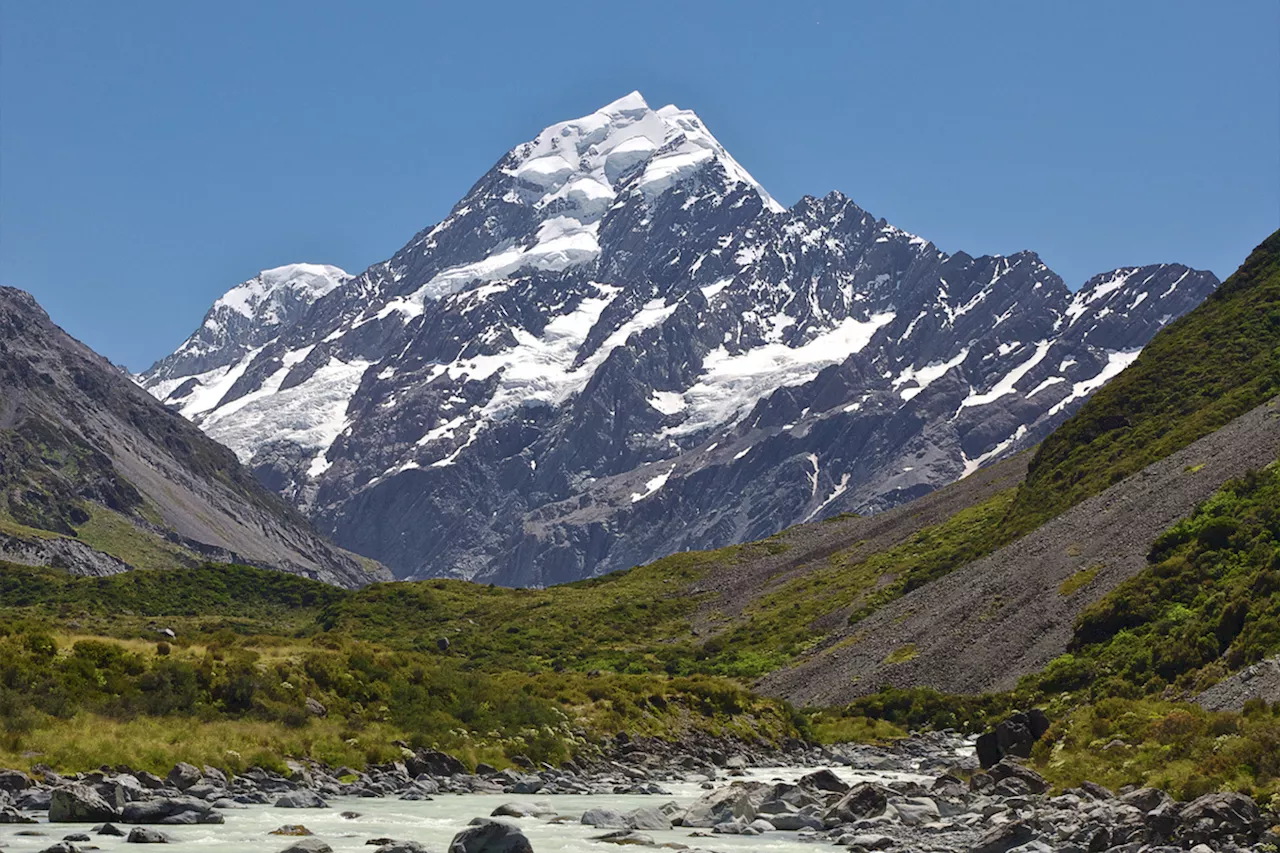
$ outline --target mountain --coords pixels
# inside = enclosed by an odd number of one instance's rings
[[[890,509],[1041,440],[1133,359],[1158,330],[1200,303],[1219,284],[1213,274],[1173,264],[1123,268],[1097,275],[1075,293],[1031,251],[1005,257],[950,254],[871,215],[838,192],[783,208],[724,149],[695,114],[669,106],[654,111],[634,92],[585,117],[552,126],[503,157],[438,224],[419,233],[393,257],[352,278],[332,269],[320,287],[304,265],[268,271],[222,298],[190,340],[139,378],[148,390],[235,451],[263,482],[290,500],[344,547],[378,558],[402,577],[452,576],[519,586],[545,585],[610,572],[682,550],[718,547],[764,537],[797,522]]]
[[[112,575],[133,568],[193,566],[211,559],[275,568],[350,588],[391,577],[384,567],[333,546],[316,533],[300,513],[263,488],[232,453],[143,391],[124,373],[55,326],[29,293],[0,287],[0,559],[26,564],[59,566],[81,574]]]

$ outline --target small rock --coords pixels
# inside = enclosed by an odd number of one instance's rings
[[[143,827],[134,827],[130,832],[126,839],[127,843],[140,843],[144,844],[159,843],[169,843],[169,838],[159,831]]]
[[[306,836],[311,836],[315,834],[303,825],[286,824],[270,832],[269,834],[285,836],[295,836],[299,837]]]

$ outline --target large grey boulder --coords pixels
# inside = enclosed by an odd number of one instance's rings
[[[849,823],[883,814],[887,808],[889,791],[879,786],[869,783],[860,783],[852,788],[833,806],[825,812],[825,817],[844,823]]]
[[[126,842],[131,843],[141,843],[145,844],[158,843],[169,843],[169,838],[165,834],[153,829],[141,827],[134,827],[126,838]]]
[[[830,769],[824,768],[808,774],[800,778],[797,784],[802,788],[833,793],[844,794],[852,787],[843,781]]]
[[[683,817],[682,825],[687,827],[708,828],[739,818],[748,823],[755,818],[757,809],[771,786],[764,783],[752,782],[736,782],[729,786],[714,790],[701,797],[690,806]]]
[[[329,808],[328,803],[318,794],[312,791],[301,790],[284,794],[273,804],[277,808],[314,809]]]
[[[53,790],[50,799],[49,822],[100,822],[118,819],[121,813],[120,806],[115,803],[110,803],[95,790],[84,784],[72,783]]]
[[[202,781],[203,777],[201,771],[190,763],[180,762],[171,769],[166,778],[167,782],[181,791],[185,791]]]
[[[472,821],[470,826],[454,836],[449,846],[448,853],[532,853],[532,847],[528,839],[519,828],[510,823],[483,818],[477,818]]]
[[[1230,838],[1238,843],[1254,843],[1268,827],[1257,805],[1250,797],[1234,792],[1223,792],[1206,794],[1187,804],[1180,811],[1181,834],[1184,839],[1205,842],[1221,842]]]
[[[491,812],[490,817],[548,817],[556,815],[555,807],[547,801],[513,801],[498,806]]]
[[[26,774],[18,770],[6,769],[0,769],[0,791],[6,791],[10,793],[16,793],[31,786],[31,780]]]
[[[220,824],[224,822],[224,817],[215,811],[212,804],[192,797],[181,796],[156,798],[152,800],[126,803],[119,819],[126,823],[137,824],[164,824],[171,825],[194,824]]]
[[[333,853],[331,846],[319,838],[313,837],[306,837],[298,840],[282,850],[278,853]]]
[[[632,829],[652,831],[659,830],[672,830],[672,822],[666,814],[656,809],[641,807],[628,812],[624,816],[627,825]]]
[[[593,808],[585,811],[580,820],[582,824],[604,829],[626,829],[630,828],[626,819],[620,812],[614,810],[601,808]]]

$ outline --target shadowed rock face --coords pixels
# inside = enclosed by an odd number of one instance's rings
[[[782,209],[720,145],[693,114],[670,107],[654,111],[634,94],[581,119],[557,124],[505,156],[439,224],[418,234],[395,256],[355,277],[300,278],[293,267],[264,272],[219,301],[195,336],[141,377],[146,387],[235,451],[265,483],[300,507],[341,544],[384,561],[403,577],[455,576],[514,585],[546,585],[620,569],[684,549],[709,548],[764,537],[792,524],[850,511],[875,512],[906,502],[1038,441],[1127,364],[1158,329],[1197,305],[1218,283],[1213,274],[1171,264],[1120,269],[1097,276],[1075,294],[1030,251],[1006,257],[950,254],[869,214],[837,192]]]
[[[39,565],[55,565],[83,574],[112,574],[134,567],[76,540],[78,528],[97,512],[117,519],[117,536],[170,548],[176,564],[212,559],[276,568],[350,587],[389,577],[385,569],[331,545],[315,532],[303,516],[259,485],[233,454],[155,400],[119,370],[54,325],[30,295],[11,288],[0,288],[0,510],[24,526],[62,535],[57,539],[0,532],[0,559]]]

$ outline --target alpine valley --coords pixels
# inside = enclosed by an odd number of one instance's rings
[[[1219,284],[1214,274],[1171,263],[1103,271],[1074,292],[1032,252],[982,257],[950,254],[867,213],[839,192],[781,207],[723,147],[694,113],[669,106],[654,110],[635,92],[582,118],[554,124],[504,156],[439,223],[417,234],[391,258],[353,276],[332,266],[297,264],[263,272],[220,297],[187,342],[137,378],[148,391],[235,452],[261,482],[287,499],[343,547],[380,561],[402,578],[454,577],[513,586],[544,586],[612,572],[685,550],[717,548],[769,536],[795,523],[890,510],[1040,442],[1128,364],[1158,331],[1202,302]]]

